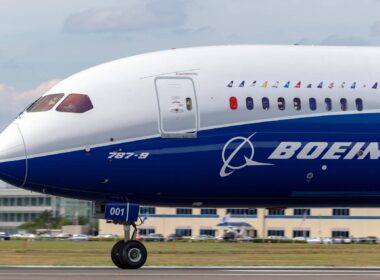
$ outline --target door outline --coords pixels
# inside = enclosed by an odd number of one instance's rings
[[[167,77],[156,77],[154,80],[155,89],[156,93],[158,107],[159,119],[159,129],[162,138],[197,138],[197,133],[199,130],[199,116],[198,103],[197,94],[194,82],[192,78],[188,77],[173,77],[169,76]],[[157,86],[157,80],[189,80],[191,83],[194,95],[193,109],[195,110],[195,128],[194,132],[188,133],[184,133],[180,132],[176,133],[168,133],[164,132],[163,127],[163,121],[160,102],[159,93]],[[194,105],[195,102],[195,107]]]

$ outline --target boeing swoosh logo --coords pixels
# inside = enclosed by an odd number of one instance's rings
[[[268,166],[274,164],[258,162],[253,160],[254,156],[254,152],[255,152],[253,143],[249,140],[257,133],[254,133],[247,138],[241,136],[235,137],[231,139],[224,145],[222,153],[222,159],[224,163],[220,171],[220,177],[226,177],[232,174],[236,171],[244,168],[248,166]],[[235,166],[230,163],[235,158],[238,153],[246,144],[250,147],[250,157],[244,156],[244,163],[239,166]],[[226,152],[228,148],[231,144],[236,142],[241,142],[232,152],[226,159]]]

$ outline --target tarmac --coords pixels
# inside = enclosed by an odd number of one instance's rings
[[[355,279],[380,279],[380,268],[353,268],[349,267],[343,268],[321,267],[238,267],[144,267],[138,270],[122,270],[112,267],[28,267],[15,266],[11,267],[4,266],[0,266],[0,280],[51,280],[68,279],[72,280],[125,279],[154,280],[166,280],[177,279],[182,280],[205,279],[209,280],[232,279],[242,280],[246,279],[265,280],[274,279],[289,280],[300,279],[304,280],[341,279],[348,280]]]

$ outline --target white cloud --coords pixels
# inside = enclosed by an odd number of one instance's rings
[[[65,32],[92,33],[134,31],[152,28],[182,25],[185,21],[186,16],[184,10],[186,2],[182,0],[169,1],[139,0],[127,1],[124,6],[119,6],[90,9],[70,15],[65,21],[63,29]]]
[[[60,81],[59,79],[52,79],[50,80],[42,83],[36,87],[36,88],[24,91],[19,92],[15,94],[13,98],[16,103],[17,101],[17,104],[22,103],[30,103],[32,102],[50,89]]]
[[[36,87],[32,89],[26,90],[19,90],[12,86],[4,84],[0,84],[0,128],[4,128],[12,119],[26,107],[60,81],[61,80],[55,79],[50,80],[42,83]]]

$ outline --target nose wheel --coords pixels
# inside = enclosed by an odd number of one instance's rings
[[[146,261],[147,257],[147,251],[144,245],[140,241],[135,240],[136,236],[137,230],[135,223],[128,223],[124,225],[125,239],[117,242],[113,247],[111,251],[111,258],[114,264],[118,267],[122,269],[137,269],[144,265]],[[131,224],[135,229],[131,237],[130,235],[130,228]]]

